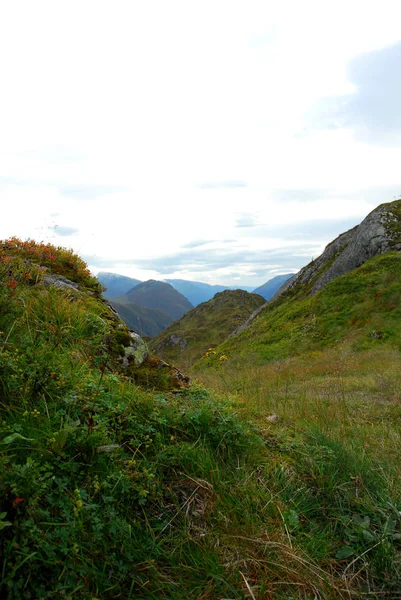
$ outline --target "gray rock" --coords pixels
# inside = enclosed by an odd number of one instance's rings
[[[122,360],[122,364],[124,368],[128,368],[131,360],[133,360],[136,366],[139,366],[145,361],[149,354],[149,351],[147,346],[143,339],[134,331],[130,331],[129,334],[131,338],[130,344],[124,350],[125,354]]]
[[[382,254],[391,250],[401,251],[401,199],[393,202],[381,205],[374,210],[357,226],[339,236],[327,246],[321,256],[314,260],[285,282],[271,300],[257,309],[247,320],[247,321],[233,332],[230,337],[236,335],[248,327],[255,317],[268,305],[294,286],[312,284],[311,295],[313,295],[325,287],[330,281],[355,269],[374,256]]]
[[[166,341],[165,345],[176,345],[180,346],[181,349],[183,349],[187,346],[188,342],[186,339],[182,338],[178,335],[174,334]]]
[[[374,256],[390,251],[392,249],[395,235],[389,226],[389,220],[393,217],[391,204],[398,204],[392,203],[389,205],[382,205],[369,214],[360,225],[352,230],[353,234],[347,245],[336,258],[333,263],[317,280],[312,289],[312,294],[314,294],[325,286],[330,281],[360,266],[366,261]]]
[[[72,289],[76,291],[79,289],[79,285],[65,277],[57,275],[44,275],[43,280],[44,285],[48,286],[52,286],[57,288]]]

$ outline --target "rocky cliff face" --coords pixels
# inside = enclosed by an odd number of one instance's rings
[[[312,283],[312,296],[332,280],[360,266],[367,260],[378,254],[382,254],[391,250],[401,250],[401,199],[391,203],[383,204],[374,210],[357,226],[339,236],[328,245],[320,257],[306,266],[283,285],[274,297],[273,300],[299,283],[304,284]]]
[[[369,259],[376,255],[383,254],[391,250],[401,250],[401,199],[390,203],[383,204],[375,209],[357,226],[339,236],[327,246],[321,255],[303,268],[296,274],[285,282],[271,300],[254,311],[247,321],[233,332],[229,337],[232,337],[244,330],[263,309],[268,304],[274,301],[287,291],[299,285],[310,286],[310,294],[313,295],[322,289],[332,280],[351,271],[360,266]]]

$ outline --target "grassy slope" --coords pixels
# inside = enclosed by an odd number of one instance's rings
[[[298,287],[286,293],[276,301],[269,304],[243,332],[218,347],[219,352],[226,354],[233,360],[250,360],[262,363],[268,360],[283,358],[332,345],[345,338],[353,340],[353,347],[359,350],[377,347],[386,342],[398,349],[401,347],[401,256],[398,252],[391,252],[384,255],[375,257],[356,270],[333,281],[313,297],[308,294],[310,286],[303,289]],[[203,365],[213,364],[213,357],[204,361]]]
[[[401,421],[399,375],[401,340],[401,255],[393,252],[372,259],[355,271],[334,281],[312,298],[308,295],[309,288],[293,290],[266,308],[244,332],[217,348],[216,353],[200,361],[194,370],[202,383],[231,397],[238,411],[260,426],[277,457],[286,458],[286,482],[279,494],[287,507],[287,523],[291,539],[301,544],[310,555],[326,560],[333,536],[343,542],[335,554],[346,564],[343,577],[354,583],[361,577],[365,578],[368,597],[375,597],[374,589],[388,597],[398,597],[401,573],[400,549],[401,459]],[[391,556],[392,566],[381,569]],[[376,573],[376,584],[371,584],[372,573]],[[222,353],[228,357],[224,362],[218,360]]]
[[[230,393],[232,401],[196,385],[176,393],[140,388],[133,384],[132,377],[118,372],[118,333],[103,304],[91,296],[41,287],[38,272],[4,253],[0,257],[0,396],[2,418],[0,428],[0,595],[9,598],[95,598],[198,599],[235,598],[279,599],[346,598],[391,596],[401,585],[396,547],[399,528],[398,493],[399,460],[381,460],[401,445],[394,422],[399,416],[398,389],[398,354],[382,348],[384,354],[363,362],[349,361],[344,348],[337,354],[287,360],[240,374],[230,360],[207,372],[215,387]],[[373,410],[377,405],[359,396],[360,389],[380,394],[384,411]],[[281,420],[277,424],[264,418],[269,410],[280,410]],[[315,394],[308,383],[320,382]],[[384,443],[380,436],[385,430],[390,432]],[[51,260],[54,271],[58,269],[57,258]],[[250,419],[260,422],[258,428],[250,424]]]
[[[263,298],[256,294],[250,294],[242,290],[226,291],[216,294],[213,299],[201,304],[189,312],[180,319],[169,326],[151,342],[150,346],[165,359],[173,362],[184,368],[191,364],[198,359],[210,348],[215,346],[225,340],[229,334],[245,321],[253,311],[265,302]],[[188,343],[184,346],[169,343],[171,336],[177,336]]]

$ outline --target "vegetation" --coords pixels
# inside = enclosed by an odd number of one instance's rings
[[[265,303],[264,297],[254,294],[241,290],[226,290],[215,295],[213,299],[201,304],[186,314],[179,320],[174,322],[150,342],[150,347],[164,358],[176,364],[181,368],[186,369],[203,355],[208,349],[212,350],[216,346],[221,343],[259,307]]]
[[[261,339],[256,339],[249,357],[239,344],[237,359],[230,344],[218,349],[198,366],[199,383],[173,388],[156,358],[149,358],[144,366],[120,365],[130,335],[100,298],[95,297],[87,279],[81,279],[78,291],[44,285],[44,270],[4,243],[0,263],[0,530],[0,596],[12,600],[44,598],[76,599],[232,599],[395,598],[400,586],[400,460],[399,355],[396,318],[392,319],[397,290],[387,273],[398,273],[395,253],[366,265],[356,273],[355,294],[360,292],[360,306],[373,300],[372,321],[347,332],[354,308],[348,300],[351,285],[342,283],[344,294],[331,283],[331,301],[324,305],[334,313],[320,324],[320,304],[314,305],[319,335],[337,323],[336,332],[321,340],[307,329],[301,330],[317,345],[303,354],[282,343],[282,359],[266,360]],[[275,311],[288,311],[296,332],[307,320],[309,298],[293,295],[262,314],[264,319]],[[359,288],[357,283],[368,268],[383,293],[376,299],[376,284]],[[61,249],[48,270],[66,276]],[[366,336],[365,326],[379,332],[390,327],[389,336]],[[378,327],[380,311],[384,322]]]
[[[30,263],[52,270],[55,265],[58,274],[66,277],[90,290],[99,294],[103,291],[103,287],[101,286],[96,278],[92,276],[85,262],[71,250],[59,246],[57,247],[49,243],[46,244],[42,242],[38,243],[30,239],[23,241],[15,237],[13,237],[1,242],[0,259],[3,266],[11,265],[16,258],[22,259],[27,267]],[[23,264],[19,260],[18,265]]]
[[[401,350],[401,255],[397,252],[390,252],[371,259],[357,269],[330,282],[323,290],[311,297],[309,293],[314,281],[305,286],[296,286],[265,307],[246,329],[217,348],[218,352],[229,356],[232,362],[242,364],[242,361],[262,364],[267,360],[284,358],[334,345],[347,338],[354,350],[363,350],[389,344],[393,348]],[[200,368],[215,367],[216,361],[213,356],[203,360]]]

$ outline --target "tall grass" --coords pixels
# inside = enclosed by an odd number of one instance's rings
[[[258,424],[272,453],[270,486],[273,497],[280,498],[283,525],[293,543],[302,549],[320,565],[335,557],[339,562],[331,568],[341,576],[350,589],[359,587],[372,597],[384,593],[392,597],[401,586],[400,538],[401,462],[400,353],[386,348],[357,353],[350,343],[339,347],[255,366],[242,360],[241,366],[226,361],[215,370],[209,368],[197,376],[203,384],[229,396],[240,414]]]

